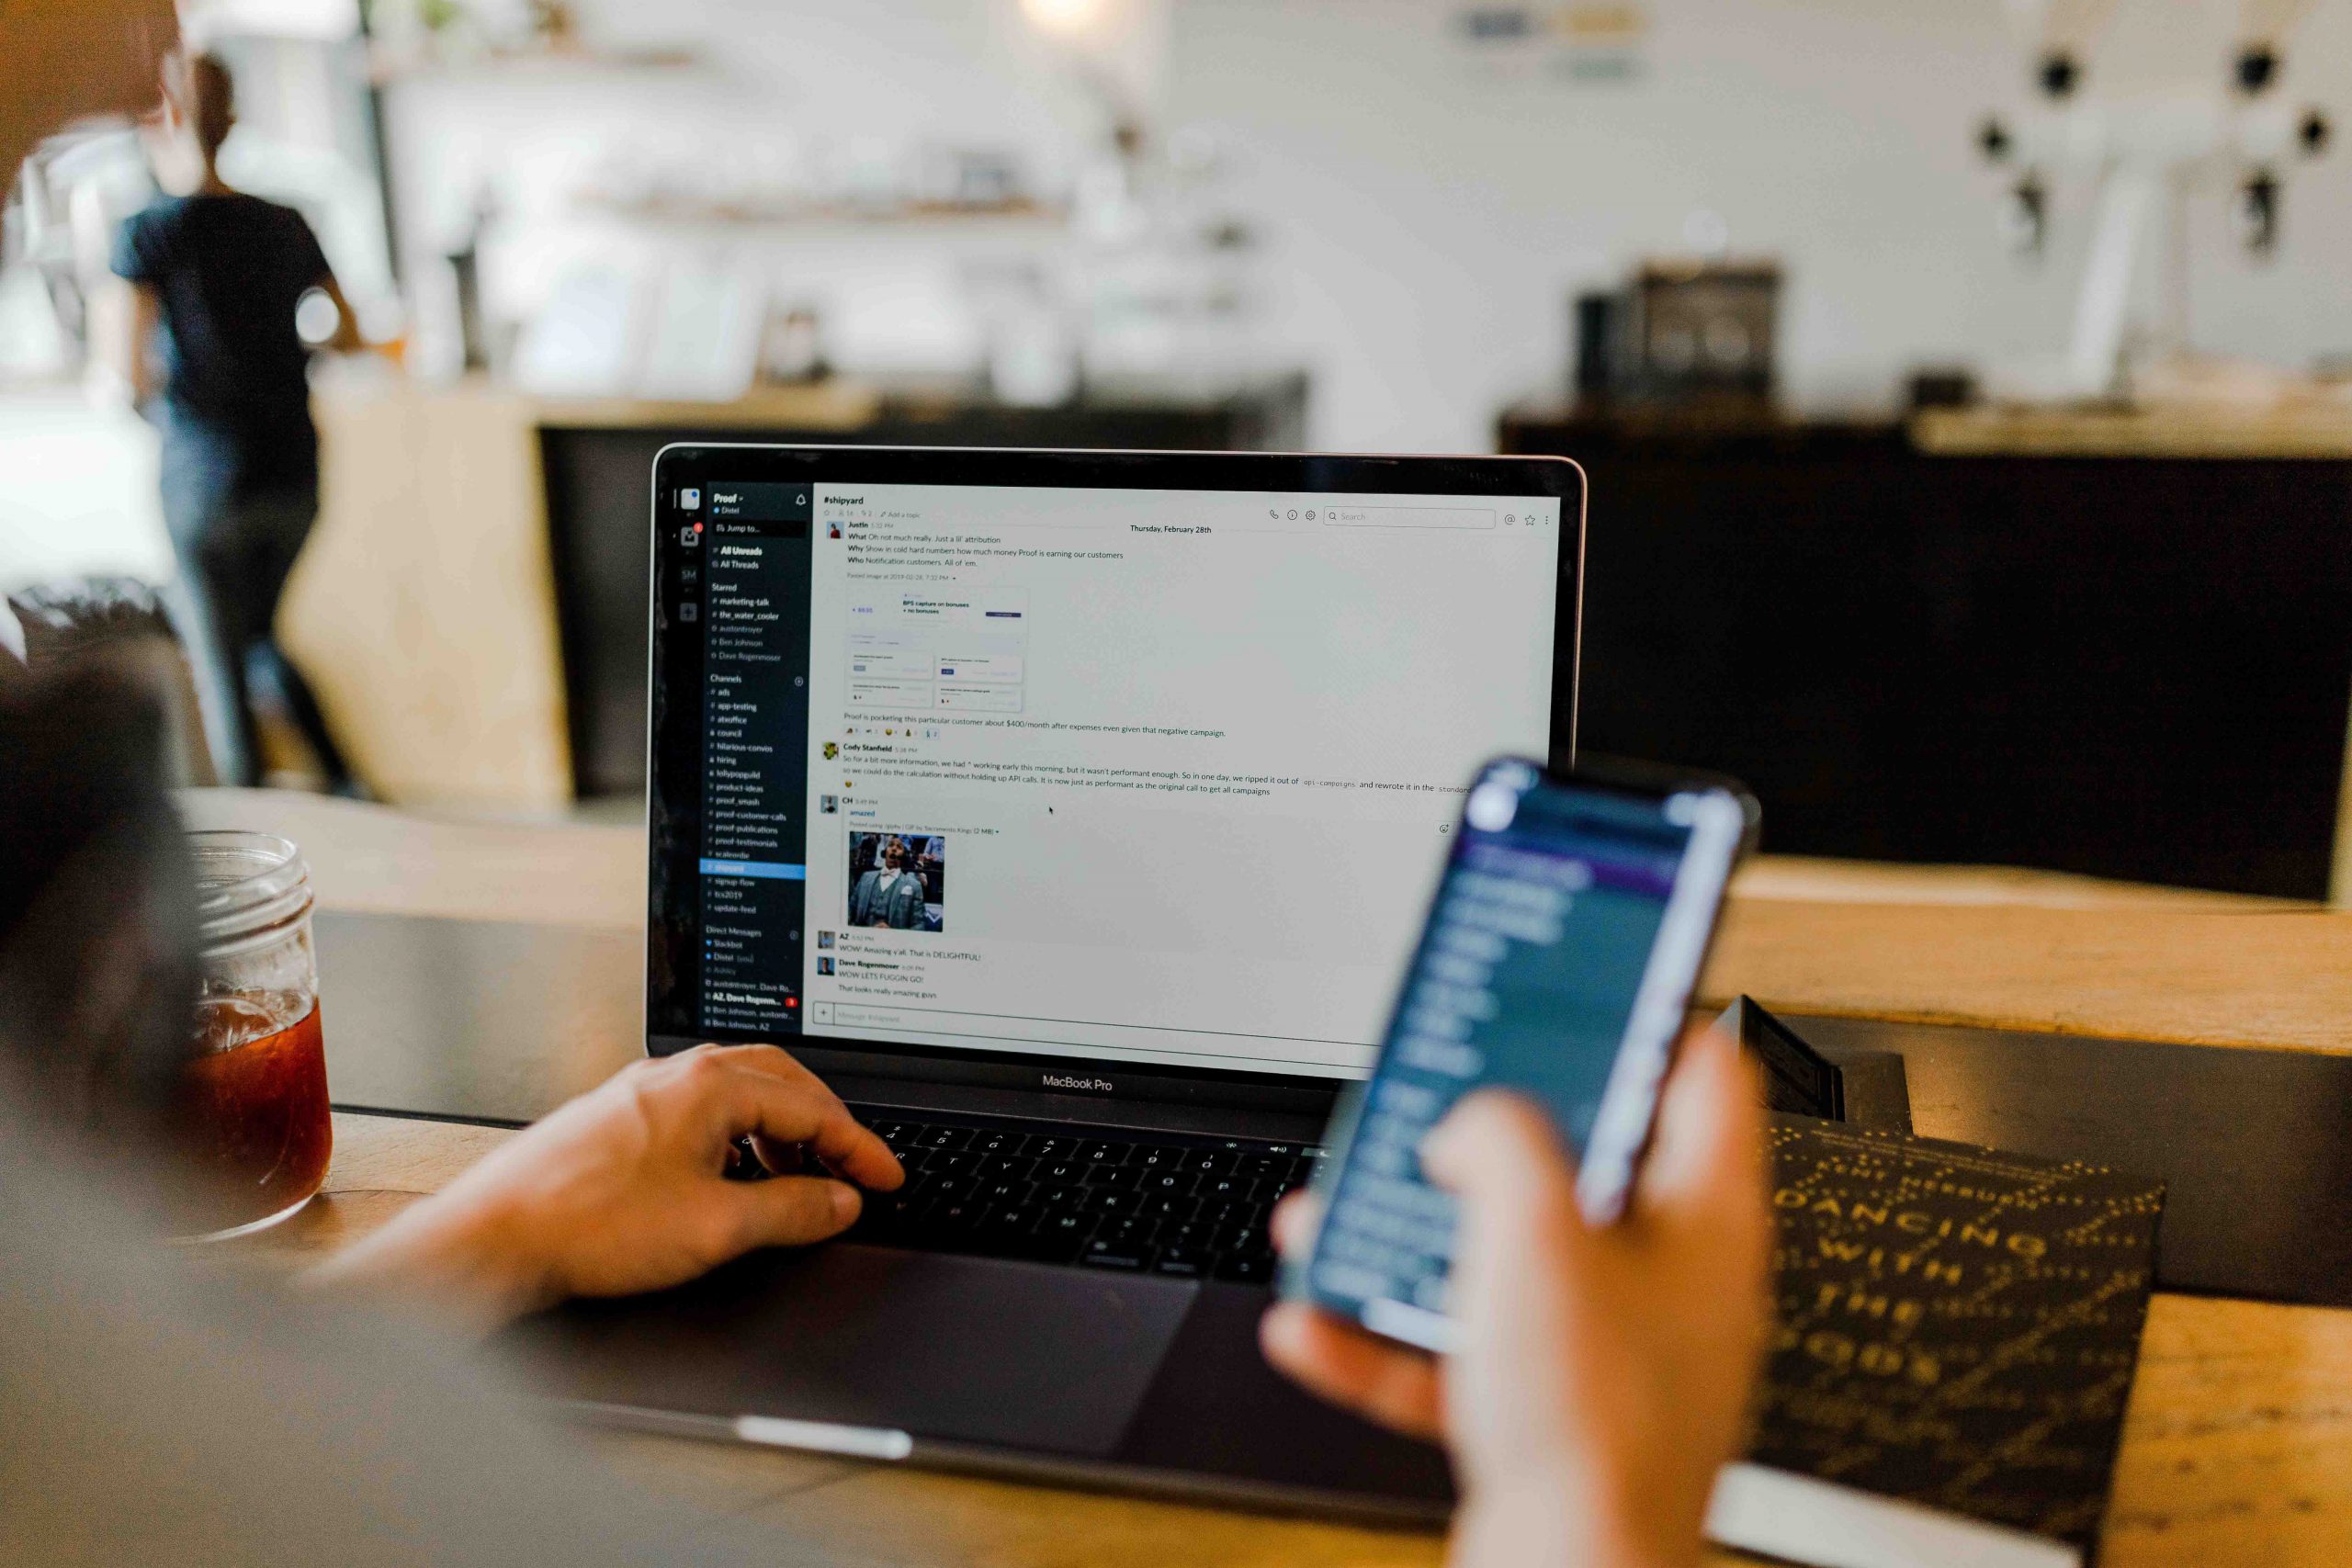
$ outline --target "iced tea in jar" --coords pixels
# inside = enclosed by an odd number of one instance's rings
[[[202,987],[197,1005],[192,1055],[183,1070],[174,1108],[175,1136],[188,1179],[175,1198],[175,1231],[217,1238],[259,1229],[297,1213],[322,1186],[332,1152],[332,1128],[320,1019],[309,870],[295,845],[281,837],[244,831],[200,831],[188,834],[198,885]]]

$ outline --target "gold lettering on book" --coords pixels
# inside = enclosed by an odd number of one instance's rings
[[[1821,1258],[1831,1261],[1863,1265],[1874,1272],[1890,1271],[1899,1276],[1916,1273],[1923,1281],[1959,1284],[1962,1280],[1962,1265],[1915,1251],[1892,1251],[1868,1243],[1823,1236],[1816,1238]]]
[[[1925,1308],[1916,1300],[1895,1297],[1861,1287],[1825,1283],[1817,1290],[1816,1311],[1826,1313],[1833,1311],[1890,1322],[1898,1327],[1905,1327],[1921,1321]]]
[[[1781,1334],[1781,1349],[1795,1348],[1811,1360],[1839,1371],[1856,1371],[1882,1378],[1899,1378],[1920,1386],[1930,1386],[1940,1381],[1941,1368],[1938,1358],[1916,1347],[1859,1338],[1832,1329],[1818,1329],[1804,1332],[1784,1328]]]
[[[1910,1235],[2001,1249],[2026,1259],[2041,1259],[2049,1250],[2048,1239],[2032,1232],[2001,1228],[1994,1224],[1955,1221],[1918,1210],[1893,1210],[1885,1206],[1858,1202],[1842,1202],[1836,1194],[1815,1196],[1796,1188],[1781,1187],[1773,1193],[1773,1205],[1780,1210],[1799,1211],[1815,1217],[1840,1221],[1851,1225],[1890,1225]]]

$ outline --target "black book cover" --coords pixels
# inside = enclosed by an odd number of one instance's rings
[[[1771,1128],[1778,1323],[1749,1458],[1769,1466],[2064,1540],[2091,1555],[2107,1501],[2151,1287],[2163,1183],[2110,1170],[1794,1117],[1773,1117]]]

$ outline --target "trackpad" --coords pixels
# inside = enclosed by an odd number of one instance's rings
[[[725,1416],[752,1414],[903,1429],[917,1436],[1101,1458],[1116,1448],[1199,1289],[1188,1281],[845,1245],[749,1258],[680,1290],[623,1301],[578,1303],[525,1323],[510,1337],[534,1379],[562,1397]]]

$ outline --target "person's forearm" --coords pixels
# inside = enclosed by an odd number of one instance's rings
[[[420,1307],[470,1332],[487,1333],[553,1303],[558,1294],[524,1262],[529,1252],[503,1234],[514,1223],[492,1207],[457,1203],[442,1195],[421,1199],[387,1225],[338,1252],[303,1275],[304,1283],[320,1290]]]

